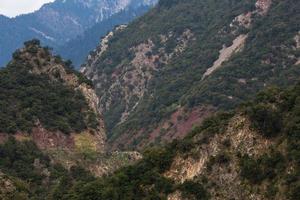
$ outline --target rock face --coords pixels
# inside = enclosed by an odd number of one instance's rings
[[[245,117],[239,116],[235,116],[229,124],[226,131],[221,135],[217,135],[214,137],[210,138],[207,144],[203,144],[198,150],[197,148],[197,154],[201,156],[198,160],[191,157],[185,158],[179,157],[175,158],[170,170],[165,173],[165,176],[176,180],[183,183],[187,180],[192,180],[194,177],[199,176],[204,173],[208,165],[210,158],[222,153],[223,143],[221,143],[225,141],[231,144],[231,151],[238,152],[243,154],[247,154],[253,156],[257,156],[262,155],[264,151],[270,147],[271,143],[269,140],[265,139],[255,132],[251,130],[250,126],[250,122]],[[230,179],[232,185],[235,179]],[[233,174],[237,175],[237,172],[232,172]]]
[[[180,154],[175,157],[169,170],[165,172],[164,176],[169,178],[177,183],[184,183],[188,181],[195,181],[208,180],[204,183],[211,186],[206,187],[212,199],[220,200],[225,199],[268,199],[265,192],[267,188],[261,187],[258,190],[255,185],[250,189],[249,182],[246,182],[241,179],[240,157],[236,156],[237,151],[242,158],[245,155],[255,158],[267,155],[274,146],[278,145],[278,141],[274,139],[269,139],[265,138],[259,133],[251,128],[251,123],[248,119],[241,115],[235,115],[230,121],[228,125],[221,134],[206,138],[206,142],[202,142],[204,135],[199,135],[198,138],[194,138],[194,141],[197,147],[189,149],[189,154]],[[178,190],[168,196],[168,199],[181,200],[185,199]],[[275,199],[282,199],[285,194],[280,191],[278,191]],[[228,156],[226,161],[221,159],[225,158],[219,155],[224,155]]]

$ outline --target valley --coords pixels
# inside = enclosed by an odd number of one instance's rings
[[[9,200],[214,200],[297,200],[300,194],[300,64],[300,2],[296,0],[174,0],[120,0],[104,1],[58,0],[44,6],[34,13],[11,19],[0,16],[0,27],[6,27],[7,31],[0,39],[0,45],[9,40],[11,28],[19,23],[21,37],[15,37],[12,41],[19,44],[11,48],[3,48],[11,57],[6,66],[0,69],[0,199]],[[28,31],[28,18],[46,22],[38,29],[33,26]]]

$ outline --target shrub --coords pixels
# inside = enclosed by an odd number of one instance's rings
[[[277,135],[281,130],[281,122],[282,124],[281,117],[281,113],[275,108],[271,105],[269,104],[265,104],[261,103],[261,104],[254,105],[248,109],[248,114],[250,118],[254,128],[255,128],[263,135],[267,137],[272,137]]]
[[[201,184],[197,182],[191,181],[185,181],[181,186],[180,184],[179,189],[182,191],[183,195],[184,196],[190,199],[190,198],[198,200],[204,200],[208,199],[208,195],[207,192]]]

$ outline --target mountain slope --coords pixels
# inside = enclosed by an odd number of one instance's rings
[[[31,141],[44,153],[51,158],[54,163],[59,163],[68,169],[73,166],[80,166],[92,172],[95,176],[99,176],[117,168],[123,165],[134,161],[139,158],[139,154],[134,152],[106,152],[106,134],[102,115],[98,108],[99,101],[93,89],[91,82],[78,72],[71,68],[68,62],[63,61],[60,57],[52,55],[48,49],[40,46],[38,40],[33,40],[25,43],[25,47],[15,52],[13,56],[14,58],[8,65],[8,66],[0,71],[0,107],[1,111],[0,118],[0,143],[5,143],[11,136],[20,141]]]
[[[202,125],[196,127],[183,141],[175,141],[165,147],[149,149],[145,151],[143,160],[133,166],[125,168],[110,176],[92,182],[80,183],[66,194],[72,199],[80,199],[88,196],[97,199],[147,199],[190,200],[199,200],[206,199],[223,200],[266,199],[279,200],[283,199],[292,200],[299,198],[300,176],[299,158],[300,153],[299,122],[300,112],[299,108],[300,84],[292,88],[284,90],[272,88],[260,93],[252,102],[245,104],[234,111],[229,113],[220,113],[204,121]]]
[[[299,79],[299,17],[299,3],[293,0],[283,1],[272,0],[226,1],[189,1],[161,0],[157,7],[149,12],[144,16],[130,24],[127,28],[116,31],[107,37],[108,41],[100,46],[90,56],[82,70],[96,85],[97,93],[100,98],[100,108],[104,115],[110,143],[113,148],[128,148],[135,147],[140,148],[149,144],[181,137],[197,123],[218,109],[229,109],[251,96],[268,85],[290,85]]]
[[[83,0],[57,0],[52,3],[45,4],[41,9],[33,13],[18,16],[10,19],[1,17],[0,22],[0,29],[5,30],[0,39],[0,66],[2,66],[10,60],[10,56],[16,49],[21,47],[24,41],[30,40],[34,38],[41,40],[43,44],[50,46],[55,48],[83,34],[85,31],[101,21],[106,20],[111,16],[129,7],[133,7],[137,9],[141,6],[148,6],[156,4],[156,0],[147,0],[143,1],[129,0],[91,0],[87,1]]]
[[[24,43],[24,47],[16,51],[11,62],[4,68],[0,70],[0,182],[1,186],[0,195],[1,199],[55,199],[63,190],[58,188],[58,184],[65,183],[72,184],[77,181],[88,180],[94,180],[96,176],[101,176],[136,161],[141,156],[136,152],[106,152],[106,134],[102,115],[98,108],[99,100],[95,93],[92,83],[81,74],[73,69],[69,62],[64,61],[58,56],[53,56],[48,47],[41,47],[39,40],[32,40]]]
[[[57,49],[58,54],[62,56],[66,59],[70,59],[76,67],[79,67],[84,61],[89,53],[91,49],[95,49],[99,42],[99,38],[105,36],[109,31],[113,30],[115,26],[129,23],[134,19],[140,16],[149,10],[151,6],[144,5],[139,6],[131,6],[127,8],[96,24],[87,30],[81,35],[59,47]]]

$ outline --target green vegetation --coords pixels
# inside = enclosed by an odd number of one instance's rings
[[[251,97],[267,85],[275,85],[286,86],[291,85],[298,81],[300,73],[299,67],[295,67],[296,59],[299,55],[299,50],[294,49],[295,43],[293,39],[300,29],[299,20],[300,2],[292,0],[282,1],[274,0],[267,16],[253,16],[251,29],[232,31],[229,25],[237,15],[255,10],[255,0],[244,1],[232,0],[206,0],[202,1],[194,0],[161,0],[158,6],[145,15],[132,23],[123,31],[116,33],[109,43],[109,48],[97,61],[97,68],[99,75],[105,74],[110,75],[117,66],[128,66],[133,57],[132,47],[145,42],[151,39],[155,46],[152,50],[152,55],[164,56],[158,49],[164,49],[166,53],[172,52],[177,44],[177,40],[187,28],[192,31],[194,40],[190,41],[185,51],[178,55],[174,55],[168,64],[156,63],[159,70],[149,83],[147,92],[134,111],[130,115],[126,122],[119,124],[121,115],[125,107],[125,102],[121,92],[114,95],[113,104],[104,114],[109,132],[109,137],[112,142],[125,132],[133,133],[142,128],[151,131],[161,120],[167,118],[179,106],[185,106],[192,109],[199,105],[211,105],[223,109],[230,109]],[[235,55],[220,68],[210,76],[203,80],[202,76],[205,72],[218,58],[219,52],[223,45],[229,46],[236,37],[242,33],[249,34],[243,51]],[[264,113],[264,118],[274,118],[264,129],[276,122],[276,111],[270,113]],[[258,107],[253,110],[253,116],[264,112],[264,108]],[[160,36],[164,35],[168,37],[169,33],[173,33],[166,42],[162,42]],[[103,87],[97,91],[100,97],[106,96]],[[270,135],[280,130],[270,130],[264,134]],[[112,85],[110,81],[104,83],[104,87]],[[103,79],[95,81],[103,83]]]
[[[208,176],[213,172],[212,168],[219,166],[225,168],[234,164],[238,161],[237,167],[244,185],[248,188],[265,185],[267,189],[261,194],[267,199],[273,199],[280,192],[283,199],[296,199],[299,193],[300,161],[299,141],[300,105],[300,84],[288,90],[273,88],[259,94],[255,100],[240,107],[236,112],[220,113],[204,121],[201,126],[194,128],[187,137],[180,141],[176,140],[163,147],[156,147],[145,149],[143,153],[143,159],[133,165],[120,169],[114,173],[100,178],[94,178],[81,168],[73,167],[68,171],[59,166],[51,164],[49,158],[39,151],[32,142],[17,142],[11,138],[4,144],[0,146],[0,170],[6,174],[17,178],[23,181],[25,185],[21,191],[36,199],[54,199],[77,200],[99,200],[106,199],[117,200],[122,199],[127,200],[155,200],[166,200],[169,194],[180,191],[182,196],[188,199],[203,200],[212,198],[209,192],[213,188],[218,190],[218,186],[211,183]],[[242,155],[238,152],[232,152],[230,141],[225,139],[221,144],[225,148],[207,162],[207,174],[203,173],[200,177],[180,183],[166,177],[164,173],[169,170],[176,156],[184,158],[192,156],[199,159],[198,151],[194,151],[205,145],[217,134],[222,135],[236,114],[241,115],[248,115],[255,129],[274,144],[268,149],[264,150],[262,154],[254,157],[246,154]],[[253,109],[257,106],[258,102],[262,105],[273,105],[263,109],[267,111],[276,109],[281,117],[279,131],[271,135],[265,134],[269,129],[262,129],[255,119],[251,117]],[[266,121],[270,118],[262,118]]]
[[[163,174],[170,168],[175,156],[193,156],[193,149],[206,144],[211,138],[217,134],[223,134],[233,116],[238,113],[248,115],[253,127],[267,139],[276,141],[273,146],[260,156],[256,157],[246,155],[232,154],[233,152],[227,151],[231,145],[227,139],[222,143],[225,149],[209,160],[207,168],[209,174],[212,166],[221,166],[232,165],[236,158],[239,160],[240,176],[243,180],[247,180],[246,187],[259,186],[262,184],[268,185],[266,192],[261,194],[267,199],[274,199],[280,188],[284,188],[284,192],[281,191],[282,198],[289,199],[297,199],[299,192],[300,174],[299,163],[299,144],[300,103],[299,99],[300,95],[300,83],[291,89],[285,90],[273,88],[260,93],[254,101],[243,105],[235,112],[225,113],[220,113],[204,121],[201,126],[197,127],[184,139],[180,141],[176,140],[164,147],[158,147],[145,150],[143,160],[134,165],[120,170],[111,176],[109,176],[91,183],[81,183],[69,191],[68,197],[75,199],[83,199],[81,198],[93,199],[111,199],[166,199],[167,195],[179,190],[185,198],[192,199],[209,199],[210,195],[207,189],[213,187],[218,187],[215,185],[208,184],[206,176],[187,181],[182,184],[177,183],[164,177]],[[278,122],[274,133],[269,122],[274,120],[273,115],[263,115],[272,111],[275,109],[280,118],[275,117]],[[262,116],[258,115],[256,111],[258,102],[264,111]],[[253,114],[258,116],[258,118],[253,117]],[[265,122],[261,124],[261,119]],[[291,167],[295,170],[290,171]]]
[[[221,113],[213,117],[206,120],[203,125],[193,130],[188,137],[181,141],[176,140],[164,147],[153,147],[144,150],[142,160],[136,164],[122,169],[113,174],[93,182],[81,182],[75,185],[63,198],[73,200],[81,199],[89,199],[98,200],[107,199],[116,200],[120,199],[129,200],[138,200],[143,199],[148,200],[152,199],[165,200],[168,195],[176,191],[181,191],[183,196],[189,199],[202,200],[209,199],[209,195],[202,183],[193,181],[187,181],[181,184],[165,177],[163,173],[170,169],[172,163],[175,155],[188,153],[191,149],[200,144],[193,142],[193,137],[200,135],[204,137],[209,136],[207,137],[214,136],[214,131],[218,131],[215,134],[222,133],[218,130],[223,130],[233,113]]]
[[[187,137],[180,141],[176,140],[166,146],[145,149],[142,160],[131,166],[120,169],[116,172],[100,178],[94,178],[86,171],[77,167],[66,170],[60,166],[51,164],[49,157],[40,152],[32,142],[18,142],[11,138],[5,143],[0,145],[0,170],[8,176],[20,179],[19,190],[25,193],[24,199],[101,200],[105,199],[116,200],[166,200],[168,195],[179,190],[185,198],[192,199],[210,199],[209,191],[216,190],[221,186],[208,180],[210,175],[220,178],[220,174],[212,174],[217,167],[225,169],[228,174],[233,169],[237,179],[246,190],[254,188],[266,192],[262,196],[267,199],[272,199],[281,194],[283,199],[295,200],[300,196],[300,83],[293,88],[285,90],[273,88],[261,93],[251,102],[243,105],[235,112],[220,113],[204,121],[202,125],[193,129]],[[300,73],[291,55],[299,56],[291,40],[299,30],[299,1],[289,0],[284,1],[274,0],[272,7],[265,17],[254,16],[252,29],[247,31],[248,38],[243,52],[237,54],[212,75],[203,80],[202,75],[205,71],[216,59],[223,44],[229,44],[240,32],[235,35],[226,29],[232,20],[239,14],[253,10],[254,1],[222,0],[162,0],[154,10],[132,24],[124,31],[120,32],[110,41],[109,48],[99,62],[99,70],[109,75],[117,65],[129,62],[133,55],[130,48],[151,38],[156,45],[152,55],[158,52],[159,48],[164,46],[166,52],[171,52],[175,45],[174,42],[187,28],[191,30],[196,38],[180,56],[176,56],[157,73],[149,85],[148,92],[125,124],[116,127],[120,114],[125,108],[123,99],[119,96],[113,103],[114,108],[104,114],[112,122],[107,122],[111,132],[111,141],[122,133],[152,126],[168,116],[180,105],[191,108],[203,104],[211,104],[219,108],[229,109],[245,99],[249,98],[260,89],[272,84],[284,86],[293,84],[298,78]],[[64,132],[77,131],[96,126],[95,117],[90,111],[82,94],[58,81],[51,80],[47,75],[36,75],[30,72],[30,66],[24,65],[23,60],[18,60],[0,72],[0,132],[14,133],[19,130],[29,132],[38,120],[49,130],[60,130]],[[221,138],[235,115],[249,117],[253,134],[258,133],[256,140],[265,139],[271,146],[253,154],[246,152],[241,153],[232,138]],[[170,168],[175,158],[200,158],[199,150],[208,151],[219,145],[212,142],[220,143],[221,149],[217,154],[208,158],[207,167],[200,176],[180,184],[164,175]],[[96,159],[90,138],[77,137],[78,148],[89,147],[83,149],[87,162]],[[25,44],[31,54],[37,54],[37,40]],[[164,45],[160,43],[159,34],[167,35],[171,30],[174,34]],[[40,67],[42,60],[33,60]],[[62,62],[60,58],[56,56],[56,62]],[[14,59],[20,58],[16,52]],[[218,34],[220,30],[225,30],[222,34]],[[211,141],[215,146],[209,147]],[[214,136],[220,136],[214,141]],[[72,65],[67,61],[66,66]]]
[[[20,199],[24,200],[35,199],[59,199],[62,194],[71,187],[73,183],[83,181],[93,181],[94,179],[89,173],[78,167],[72,167],[69,172],[61,166],[56,164],[54,165],[50,163],[50,158],[40,151],[32,141],[17,142],[13,137],[10,137],[6,143],[0,145],[0,170],[14,180],[17,190],[17,192],[13,198],[7,198],[10,199]]]
[[[273,136],[280,132],[281,125],[281,121],[280,116],[281,118],[280,112],[277,111],[273,109],[271,105],[268,105],[260,103],[254,106],[253,106],[249,112],[250,119],[253,121],[253,126],[259,130],[260,132],[266,136]]]
[[[138,200],[143,199],[148,200],[152,199],[163,200],[167,199],[167,195],[177,190],[182,191],[184,195],[192,199],[207,199],[208,195],[205,189],[199,184],[191,182],[187,182],[180,184],[166,178],[162,174],[169,168],[174,156],[177,151],[177,141],[164,148],[155,148],[149,149],[144,152],[144,159],[133,166],[127,167],[118,171],[111,176],[105,177],[96,181],[87,183],[79,183],[72,188],[72,189],[64,198],[73,200],[80,199],[89,199],[98,200],[107,199],[116,200],[120,199],[125,200]]]
[[[207,192],[200,183],[191,181],[186,181],[179,187],[182,192],[184,197],[193,200],[204,200],[209,199],[209,194],[208,196]]]
[[[20,131],[30,132],[36,123],[40,122],[47,130],[59,130],[65,133],[82,131],[88,127],[95,128],[95,122],[96,116],[92,114],[84,97],[81,92],[68,86],[61,81],[52,80],[47,74],[38,75],[30,72],[32,66],[28,64],[29,60],[24,60],[20,55],[20,50],[14,54],[14,60],[5,68],[0,70],[0,132],[9,133],[13,133]],[[25,43],[26,50],[34,57],[41,48],[38,40],[33,40]],[[33,59],[38,66],[42,68],[44,66],[40,63],[50,59],[50,53],[44,47],[45,53],[42,54],[43,59]],[[73,73],[74,71],[69,65],[65,65],[68,73]],[[85,79],[80,75],[78,81],[91,83]],[[58,62],[63,65],[63,61],[57,57]]]
[[[300,181],[299,177],[300,177],[300,130],[300,103],[299,99],[300,95],[300,83],[293,88],[288,90],[281,90],[277,88],[273,88],[260,93],[253,103],[247,106],[246,111],[250,118],[253,124],[253,127],[259,131],[266,138],[272,137],[274,140],[276,136],[278,141],[268,154],[265,154],[257,158],[254,158],[247,155],[241,157],[240,164],[242,177],[254,184],[260,184],[268,179],[274,186],[280,186],[284,185],[287,189],[287,195],[288,199],[294,199],[299,195]],[[294,168],[293,173],[288,172],[290,166]],[[276,192],[273,191],[274,196]]]

